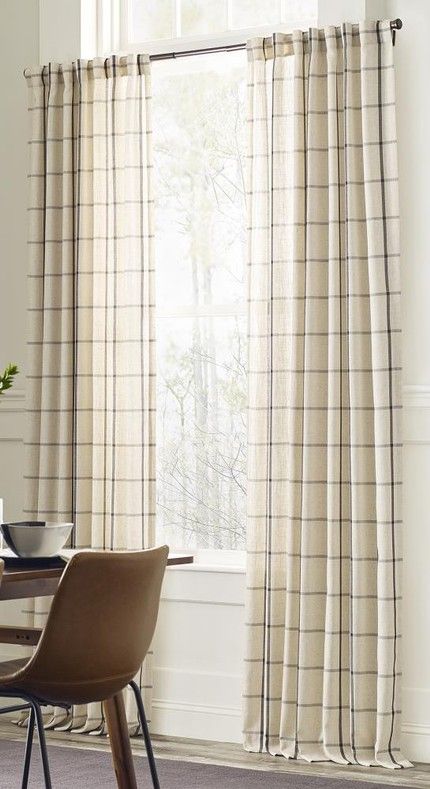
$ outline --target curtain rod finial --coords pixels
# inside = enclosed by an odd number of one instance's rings
[[[394,29],[399,30],[402,28],[403,24],[402,20],[399,17],[391,22],[391,28]]]

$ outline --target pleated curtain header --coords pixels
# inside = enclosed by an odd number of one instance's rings
[[[111,78],[149,75],[150,63],[148,54],[131,54],[126,56],[118,56],[114,55],[107,58],[96,58],[89,60],[79,59],[68,64],[51,63],[43,66],[29,67],[24,72],[29,88],[43,85],[48,86],[54,84],[78,83],[87,82],[98,79],[107,79]]]
[[[312,28],[306,31],[298,30],[288,33],[275,32],[272,36],[255,38],[248,41],[247,46],[248,60],[270,60],[276,57],[290,56],[296,54],[299,48],[305,54],[314,50],[325,51],[343,48],[346,40],[350,46],[376,45],[383,43],[392,43],[391,20],[382,21],[364,21],[356,24],[344,23],[340,26],[328,26],[322,29]]]

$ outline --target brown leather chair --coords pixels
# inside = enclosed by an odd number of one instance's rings
[[[106,700],[130,685],[135,695],[154,787],[160,789],[140,691],[133,681],[148,650],[153,636],[157,619],[162,582],[168,557],[168,546],[158,548],[136,552],[100,552],[84,551],[75,555],[66,567],[53,600],[47,622],[33,656],[29,659],[0,664],[0,696],[18,697],[31,707],[24,772],[23,787],[27,786],[34,723],[37,722],[46,787],[50,789],[51,781],[40,705],[52,704],[68,706]]]

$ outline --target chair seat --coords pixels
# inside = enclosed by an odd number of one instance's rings
[[[0,662],[0,686],[5,679],[10,679],[14,674],[22,669],[29,662],[29,658],[12,659],[8,661]]]

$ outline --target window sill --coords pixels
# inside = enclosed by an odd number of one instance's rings
[[[174,548],[171,552],[186,553],[192,553],[195,561],[191,564],[178,565],[168,568],[170,572],[215,573],[245,574],[246,570],[246,555],[245,551],[202,550],[186,548]]]
[[[193,564],[186,564],[167,567],[169,572],[215,573],[241,574],[245,574],[246,570],[245,566],[227,564],[223,565],[206,564],[194,562]]]

